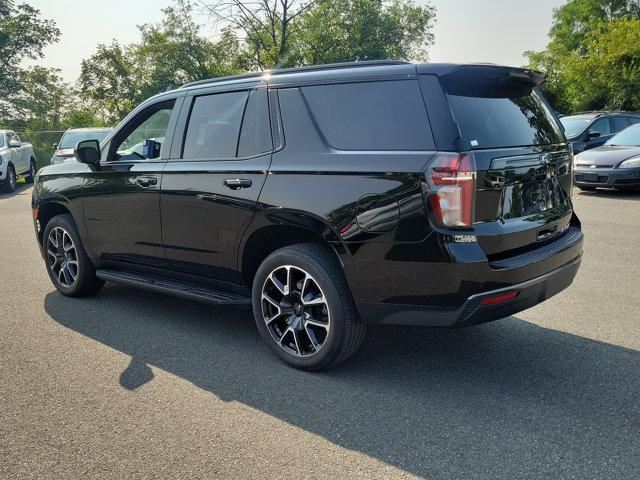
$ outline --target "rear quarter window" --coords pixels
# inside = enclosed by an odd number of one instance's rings
[[[302,87],[301,91],[319,128],[327,143],[335,149],[344,150],[430,150],[435,148],[424,104],[417,81],[413,80],[366,82]]]

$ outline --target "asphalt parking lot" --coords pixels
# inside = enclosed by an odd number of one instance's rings
[[[383,326],[370,329],[362,349],[346,364],[325,373],[300,373],[279,362],[263,345],[248,312],[221,309],[111,284],[91,298],[71,299],[59,295],[50,282],[38,252],[30,217],[30,189],[22,185],[14,194],[0,197],[0,478],[451,478],[639,478],[640,470],[640,194],[574,192],[576,209],[581,217],[586,238],[583,265],[573,286],[545,303],[509,319],[457,331]]]

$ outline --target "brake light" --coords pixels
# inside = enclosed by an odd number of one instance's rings
[[[440,153],[435,156],[426,169],[425,174],[428,187],[427,198],[436,220],[440,224],[445,227],[472,228],[474,220],[474,200],[476,168],[473,153]]]
[[[481,300],[481,304],[486,305],[492,305],[498,303],[500,303],[511,300],[517,297],[520,291],[513,291],[511,292],[494,296],[485,298]]]

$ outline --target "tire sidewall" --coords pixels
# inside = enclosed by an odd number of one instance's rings
[[[73,221],[69,215],[59,215],[50,220],[47,224],[43,236],[43,246],[45,261],[47,272],[52,282],[58,291],[67,296],[75,296],[81,291],[86,273],[86,267],[85,263],[88,259],[83,247],[76,228]],[[47,253],[49,233],[56,227],[62,227],[70,236],[76,249],[78,265],[78,275],[75,284],[70,287],[60,284],[51,269]]]
[[[252,293],[252,303],[255,322],[262,337],[273,352],[286,362],[297,368],[311,370],[320,369],[331,364],[333,359],[340,350],[344,327],[344,307],[337,290],[338,286],[334,285],[325,269],[320,265],[303,257],[300,252],[285,248],[275,252],[266,259],[259,268],[254,278]],[[288,353],[276,343],[265,323],[262,311],[262,288],[267,277],[273,270],[284,265],[291,265],[302,269],[310,274],[319,284],[327,300],[331,325],[327,339],[319,352],[307,357],[297,357]]]

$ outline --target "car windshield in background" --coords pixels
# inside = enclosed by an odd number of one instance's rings
[[[473,96],[449,95],[454,114],[460,126],[470,141],[472,148],[476,149],[521,146],[542,145],[560,143],[564,141],[560,128],[553,114],[546,106],[537,92],[531,90],[528,95],[507,98],[499,96]]]
[[[585,130],[595,117],[592,116],[567,116],[560,118],[560,120],[565,129],[565,134],[567,138],[572,138],[578,135]]]
[[[640,146],[640,126],[632,126],[627,128],[611,138],[610,140],[605,143],[605,145],[612,146]]]
[[[105,139],[109,132],[108,130],[104,131],[76,132],[71,132],[65,133],[59,143],[58,148],[63,149],[75,148],[76,144],[81,141],[94,139],[100,142]]]

